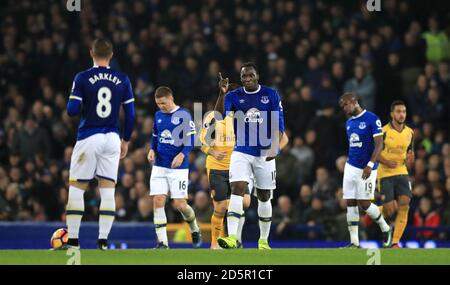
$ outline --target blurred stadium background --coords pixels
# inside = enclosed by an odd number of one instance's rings
[[[3,0],[0,6],[0,248],[47,248],[51,232],[64,225],[68,185],[68,169],[78,121],[67,116],[65,109],[74,74],[90,67],[89,44],[97,35],[111,39],[114,45],[113,67],[128,73],[134,88],[137,111],[137,128],[133,135],[128,157],[121,161],[119,179],[116,193],[117,217],[110,236],[115,247],[149,247],[154,245],[153,211],[148,192],[151,167],[146,160],[156,106],[153,99],[153,90],[162,84],[173,88],[178,103],[192,109],[193,102],[203,102],[205,111],[212,109],[218,93],[217,78],[219,70],[233,82],[239,83],[239,67],[243,61],[254,60],[261,72],[261,83],[278,89],[282,97],[290,143],[277,160],[278,185],[274,200],[273,247],[313,247],[336,246],[348,238],[341,184],[346,150],[344,123],[346,119],[338,107],[338,97],[345,91],[353,90],[360,96],[363,106],[379,115],[385,124],[388,120],[390,103],[395,99],[403,99],[408,105],[408,123],[415,131],[416,159],[411,175],[413,195],[405,239],[410,247],[450,247],[450,148],[449,137],[450,115],[450,5],[448,1],[419,1],[381,0],[381,12],[368,12],[365,1],[340,1],[198,0],[183,1],[159,0],[81,0],[81,12],[66,11],[66,0]],[[190,156],[189,203],[193,205],[206,237],[212,210],[204,167],[205,156],[197,148]],[[96,240],[99,195],[93,182],[86,196],[86,209],[81,230],[81,244],[90,247]],[[173,224],[169,235],[182,246],[187,239],[181,218],[168,203],[168,221]],[[250,247],[257,237],[257,204],[253,200],[244,229],[244,242]],[[379,231],[368,219],[362,218],[361,237],[368,241],[380,240]]]

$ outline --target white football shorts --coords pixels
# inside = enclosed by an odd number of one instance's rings
[[[95,134],[84,139],[76,142],[71,158],[70,169],[70,181],[80,181],[80,182],[93,180],[94,176],[116,182],[117,180],[118,170],[120,158],[120,153],[121,141],[119,135],[114,132],[104,134],[102,133]]]
[[[166,195],[173,199],[188,199],[188,189],[189,169],[173,169],[162,167],[157,166],[153,166],[152,169],[150,181],[150,196],[159,195]]]
[[[369,200],[373,200],[375,191],[377,174],[377,170],[372,170],[370,176],[365,180],[362,179],[363,170],[346,163],[344,170],[343,185],[343,199]]]
[[[276,169],[275,160],[265,161],[266,157],[257,157],[239,152],[233,150],[230,161],[229,180],[230,182],[245,181],[250,184],[253,176],[255,187],[259,189],[272,190],[276,188]]]

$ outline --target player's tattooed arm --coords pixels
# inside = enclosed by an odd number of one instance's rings
[[[214,110],[222,114],[224,113],[224,101],[225,95],[228,91],[229,87],[229,78],[223,78],[221,73],[219,71],[219,96],[216,102],[216,104]]]
[[[372,164],[376,162],[377,161],[378,161],[380,154],[383,148],[383,139],[381,135],[380,135],[373,137],[374,141],[375,147],[370,160],[369,164]],[[373,164],[372,167],[368,165],[368,166],[365,167],[363,171],[362,177],[364,180],[368,178],[370,176],[373,166]]]

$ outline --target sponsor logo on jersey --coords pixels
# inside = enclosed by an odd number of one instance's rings
[[[360,122],[359,127],[359,129],[365,129],[366,127],[366,123],[364,122]]]
[[[263,119],[261,113],[262,112],[255,108],[251,108],[246,112],[244,120],[247,123],[257,123],[261,124],[263,123]]]
[[[350,143],[350,147],[356,147],[361,148],[363,143],[361,142],[358,134],[354,133],[353,132],[350,136],[350,140],[349,138]]]
[[[159,143],[170,144],[174,144],[174,140],[172,139],[172,135],[170,131],[166,129],[161,133],[159,141],[161,142]]]
[[[266,104],[270,103],[269,102],[269,100],[268,96],[262,96],[261,99],[261,103]]]

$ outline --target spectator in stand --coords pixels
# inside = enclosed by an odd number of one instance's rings
[[[151,222],[153,219],[153,203],[150,197],[146,196],[147,197],[142,197],[138,199],[138,205],[137,209],[138,209],[137,213],[134,215],[133,220],[139,222]]]
[[[430,122],[435,126],[441,128],[446,124],[445,119],[445,106],[441,103],[439,91],[436,87],[429,89],[427,97],[422,108],[422,112],[421,117],[426,121]]]
[[[430,199],[426,197],[422,197],[419,204],[419,208],[415,211],[414,216],[413,224],[417,227],[439,227],[441,218],[437,212],[432,209],[432,204]],[[429,230],[424,231],[419,231],[416,237],[422,240],[429,240],[434,238],[438,235]]]
[[[449,59],[450,57],[449,44],[449,40],[445,32],[439,30],[439,23],[437,17],[432,16],[428,20],[428,26],[429,30],[423,33],[422,37],[425,41],[427,46],[426,50],[426,54],[427,60],[431,62],[436,63],[442,60]]]
[[[337,188],[335,183],[330,176],[328,170],[324,167],[319,167],[316,171],[316,182],[315,182],[312,190],[314,195],[319,198],[323,201],[329,201],[334,198],[335,193],[336,189]]]
[[[48,157],[50,149],[50,144],[49,140],[48,135],[45,130],[39,127],[36,123],[34,117],[30,117],[26,120],[22,129],[18,132],[13,143],[15,149],[21,157],[27,158],[31,158],[38,154]]]
[[[213,211],[212,203],[207,192],[203,191],[199,191],[195,193],[193,208],[196,214],[197,221],[200,223],[208,223],[210,222]]]
[[[357,64],[354,69],[354,77],[345,82],[344,89],[345,92],[355,92],[357,95],[364,109],[371,111],[375,111],[375,98],[376,84],[371,74],[367,74],[366,68],[361,64]]]
[[[292,155],[294,155],[299,163],[298,168],[298,183],[303,183],[306,181],[310,180],[313,166],[314,162],[314,152],[309,146],[305,144],[303,138],[298,136],[293,139],[293,145],[290,151]]]
[[[297,159],[297,157],[292,154],[290,150],[291,148],[288,143],[283,149],[280,154],[277,160],[277,190],[274,194],[276,198],[282,195],[287,195],[291,198],[294,198],[295,194],[295,190],[298,186],[298,176],[291,174],[300,172],[300,163]]]
[[[274,211],[273,216],[273,223],[277,224],[276,229],[276,237],[279,239],[288,239],[295,235],[295,231],[292,230],[291,226],[297,223],[298,214],[296,210],[292,205],[291,199],[287,196],[283,195],[278,198],[277,202],[277,206]]]

